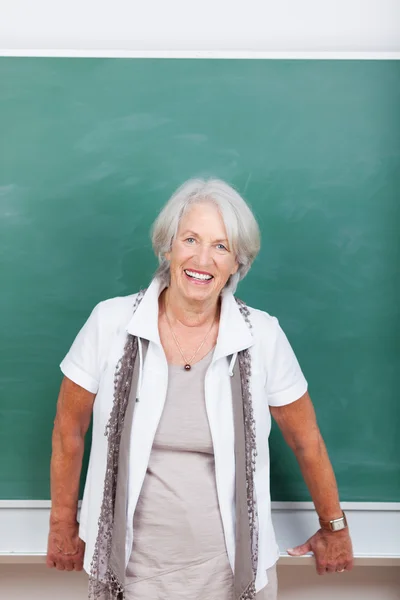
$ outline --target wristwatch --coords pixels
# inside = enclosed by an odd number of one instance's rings
[[[334,532],[342,530],[348,527],[347,520],[344,512],[343,511],[343,516],[334,520],[326,521],[319,519],[319,521],[321,528]]]

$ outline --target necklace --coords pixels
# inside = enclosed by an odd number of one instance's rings
[[[185,357],[181,347],[177,338],[174,332],[167,313],[167,307],[165,307],[165,315],[174,340],[177,347],[185,364],[183,368],[187,371],[191,370],[191,364],[205,343],[214,325],[215,319],[213,321],[210,328],[207,333],[200,345],[195,352],[192,357],[188,361]]]

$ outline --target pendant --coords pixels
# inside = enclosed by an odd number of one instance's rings
[[[184,369],[187,371],[191,370],[191,365],[189,364],[185,364]]]

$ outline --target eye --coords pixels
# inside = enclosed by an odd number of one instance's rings
[[[185,240],[185,241],[189,243],[189,244],[193,244],[195,241],[196,240],[192,237],[190,237]]]
[[[217,246],[217,247],[219,250],[223,250],[227,251],[227,249],[222,243],[218,243]]]

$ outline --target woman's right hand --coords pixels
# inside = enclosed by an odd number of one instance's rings
[[[78,522],[73,523],[59,522],[56,524],[52,524],[49,531],[46,564],[49,568],[56,568],[59,570],[74,571],[81,571],[83,568],[83,563],[85,547],[85,542],[79,538],[79,526]]]

